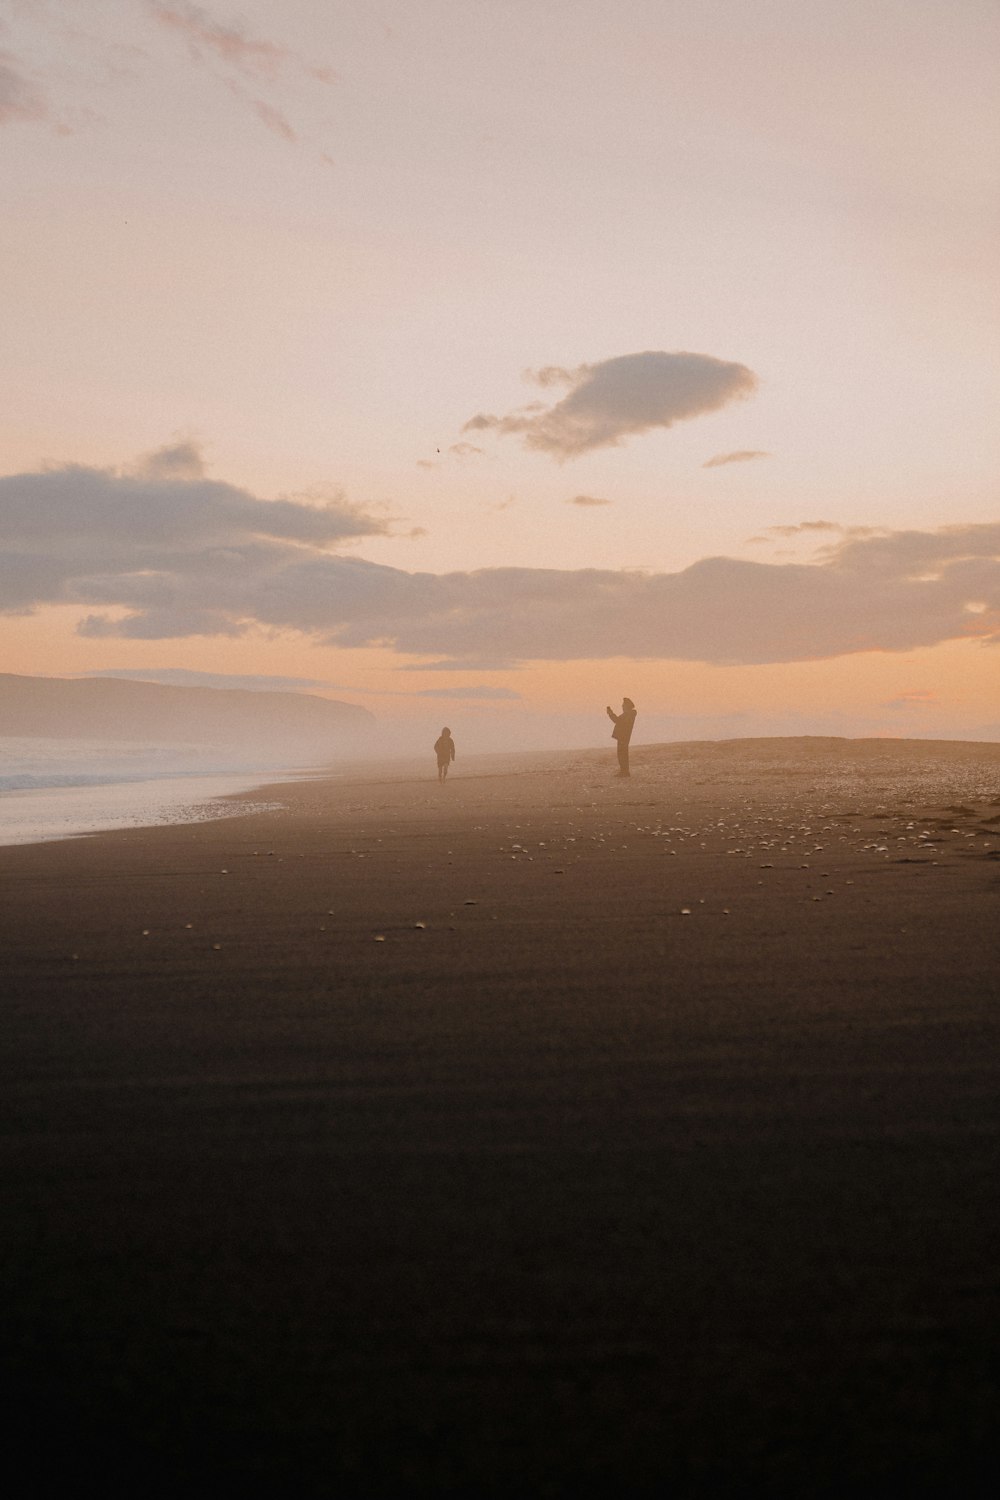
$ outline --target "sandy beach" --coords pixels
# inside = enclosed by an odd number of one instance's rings
[[[727,1494],[881,1495],[890,1482],[918,1495],[987,1495],[996,1476],[996,1187],[1000,1049],[1000,745],[912,741],[764,740],[634,748],[632,780],[615,781],[607,750],[469,759],[440,787],[433,766],[376,767],[246,794],[277,806],[228,819],[0,849],[8,1083],[4,1135],[9,1283],[3,1342],[13,1432],[33,1482],[86,1476],[148,1494],[429,1495]]]

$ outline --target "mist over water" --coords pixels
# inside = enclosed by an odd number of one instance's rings
[[[365,776],[383,767],[391,775],[435,775],[434,744],[446,724],[458,751],[453,774],[461,777],[472,758],[550,752],[613,751],[603,700],[618,702],[631,683],[594,682],[594,711],[572,712],[525,700],[480,702],[442,693],[397,718],[390,710],[377,718],[360,706],[293,692],[227,690],[115,680],[36,679],[0,675],[0,843],[24,842],[120,827],[182,821],[239,810],[215,800],[230,793],[307,774]],[[645,711],[640,696],[632,750],[667,744],[801,737],[882,737],[884,726],[827,715],[667,715]],[[988,725],[977,738],[996,738]]]
[[[157,743],[142,741],[114,741],[90,738],[58,738],[35,736],[0,736],[0,792],[96,786],[181,776],[200,776],[266,769],[285,769],[286,759],[231,747]]]
[[[96,740],[96,738],[0,737],[0,844],[35,842],[118,828],[232,815],[239,808],[217,800],[293,770],[286,762],[248,753],[243,757],[232,748]]]
[[[20,842],[115,827],[187,820],[208,800],[268,781],[293,776],[366,751],[375,722],[371,714],[355,705],[290,692],[230,690],[121,680],[32,678],[0,673],[0,843]]]
[[[457,746],[459,772],[463,756],[528,752],[614,748],[604,712],[605,700],[617,704],[630,684],[596,697],[593,711],[557,712],[521,705],[478,705],[441,699],[422,718],[379,719],[363,742],[346,753],[352,761],[365,754],[373,759],[426,758],[433,764],[433,744],[443,726],[449,726]],[[887,730],[884,718],[868,718],[864,714],[806,713],[775,714],[739,712],[721,715],[668,714],[645,711],[642,699],[637,697],[638,714],[632,741],[633,747],[692,742],[720,742],[737,739],[820,738],[925,740],[994,743],[1000,741],[1000,723],[955,727],[952,731],[929,727],[922,729],[901,722],[896,730]]]

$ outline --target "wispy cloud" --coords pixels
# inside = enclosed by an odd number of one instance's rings
[[[400,672],[418,673],[431,672],[467,672],[514,671],[521,670],[520,664],[509,660],[491,658],[463,659],[461,660],[449,659],[419,663],[409,663],[398,666],[393,669]]]
[[[160,23],[183,36],[194,58],[213,57],[247,77],[273,79],[285,68],[291,67],[327,84],[336,80],[332,69],[308,63],[287,46],[266,38],[251,35],[240,21],[224,22],[216,19],[204,8],[184,0],[147,0],[149,10]]]
[[[216,673],[177,668],[145,669],[108,669],[86,673],[84,676],[144,681],[173,686],[190,686],[259,692],[288,691],[303,691],[331,688],[335,685],[320,679],[301,677],[269,675]]]
[[[605,498],[591,496],[584,494],[579,494],[569,499],[565,502],[583,508],[608,506],[613,503]]]
[[[765,529],[765,536],[776,537],[786,539],[801,535],[822,532],[846,534],[849,529],[839,524],[820,519],[791,524],[775,525]]]
[[[673,574],[595,569],[492,568],[450,573],[408,572],[330,551],[351,538],[386,532],[385,523],[338,499],[321,506],[296,500],[263,501],[244,490],[197,476],[168,478],[75,467],[0,478],[0,609],[21,614],[44,604],[78,605],[84,635],[148,639],[290,630],[335,646],[388,648],[406,656],[434,658],[422,671],[447,671],[448,660],[470,671],[524,661],[624,657],[740,664],[818,659],[866,651],[904,651],[962,638],[1000,645],[1000,523],[840,536],[819,560],[761,562],[711,556]]]
[[[480,456],[484,453],[484,448],[466,441],[460,441],[449,446],[443,457],[441,448],[436,449],[437,458],[433,459],[416,459],[416,466],[427,469],[436,469],[441,467],[449,456],[461,461]]]
[[[741,463],[772,456],[769,452],[762,450],[737,450],[730,452],[716,455],[705,462],[701,467],[708,468],[713,468],[735,463]]]
[[[255,99],[251,101],[254,111],[265,127],[280,138],[292,143],[298,142],[298,135],[280,111],[263,100]]]
[[[304,75],[320,84],[329,85],[337,80],[333,70],[307,60],[293,49],[272,39],[251,34],[242,22],[218,20],[203,7],[184,0],[146,0],[147,8],[158,23],[183,39],[193,61],[215,68],[233,94],[247,105],[265,128],[282,140],[294,144],[301,138],[283,110],[260,93],[261,85],[274,85],[286,74]]]
[[[803,537],[809,537],[818,533],[829,533],[843,538],[850,536],[857,537],[878,535],[883,533],[881,528],[865,527],[851,527],[820,519],[791,524],[780,524],[765,528],[764,532],[746,539],[748,544],[771,544],[776,539],[788,540]],[[821,551],[828,551],[839,543],[832,542]]]
[[[17,123],[46,121],[50,119],[50,110],[45,96],[37,84],[28,77],[18,59],[8,52],[0,50],[0,127]]]
[[[486,685],[419,689],[412,696],[455,699],[500,701],[509,700],[520,700],[522,695],[505,687]]]
[[[480,412],[466,423],[463,431],[495,431],[502,435],[520,435],[526,446],[563,460],[592,450],[621,444],[625,438],[717,410],[733,400],[748,396],[757,388],[757,377],[745,366],[697,353],[646,351],[579,366],[574,371],[552,365],[527,375],[543,388],[566,384],[570,391],[555,404],[531,403],[503,417]]]
[[[897,697],[887,701],[882,705],[886,708],[896,711],[903,711],[932,706],[938,702],[937,694],[928,690],[913,690],[905,692]]]
[[[88,99],[106,101],[108,88],[124,79],[134,80],[157,66],[154,49],[120,41],[111,18],[92,31],[78,25],[75,14],[67,19],[65,0],[49,7],[40,0],[26,0],[18,6],[18,19],[43,35],[50,61],[33,71],[11,52],[0,47],[0,127],[19,122],[50,122],[60,134],[102,118],[80,94],[81,88]],[[288,115],[282,95],[296,85],[300,102],[303,79],[320,87],[336,82],[335,72],[278,40],[255,34],[240,20],[223,20],[207,7],[188,0],[129,0],[161,34],[180,42],[188,59],[211,75],[271,134],[289,144],[299,143],[303,135]],[[51,62],[52,47],[75,63],[72,72]],[[49,87],[59,95],[69,93],[69,103],[60,97],[58,111],[50,104]]]

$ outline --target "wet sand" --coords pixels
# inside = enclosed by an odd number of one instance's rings
[[[632,781],[615,781],[606,751],[463,761],[443,788],[429,764],[268,789],[283,808],[226,820],[0,850],[8,1084],[5,1131],[8,1291],[2,1342],[16,1455],[33,1476],[135,1486],[144,1494],[432,1495],[727,1494],[876,1495],[891,1481],[921,1495],[992,1493],[996,1470],[996,1184],[1000,1063],[1000,746],[906,742],[761,741],[635,749]]]

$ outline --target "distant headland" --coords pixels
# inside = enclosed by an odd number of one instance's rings
[[[170,686],[149,682],[108,678],[55,678],[0,674],[0,736],[92,739],[111,741],[157,741],[287,748],[317,753],[363,737],[375,724],[374,716],[363,707],[304,693]]]

